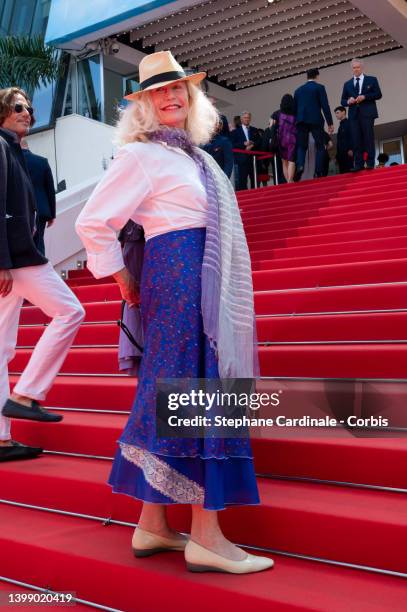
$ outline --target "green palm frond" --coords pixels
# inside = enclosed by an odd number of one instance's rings
[[[45,44],[42,35],[32,36],[9,36],[4,38],[0,38],[0,88],[15,86],[21,87],[32,92],[41,85],[46,85],[58,78],[62,71],[59,52],[55,49]]]

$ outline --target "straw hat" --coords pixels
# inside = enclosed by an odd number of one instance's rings
[[[170,51],[160,51],[155,53],[148,55],[142,59],[139,66],[140,90],[125,96],[125,99],[130,100],[136,99],[142,92],[162,87],[177,81],[190,81],[195,84],[200,83],[206,76],[205,71],[187,75],[181,65],[175,59]]]

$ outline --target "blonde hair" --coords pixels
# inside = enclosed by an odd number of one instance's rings
[[[148,142],[150,133],[156,130],[160,127],[151,98],[150,91],[141,93],[128,107],[121,111],[114,139],[114,143],[119,146],[135,141]],[[219,119],[218,111],[216,109],[199,87],[187,81],[190,107],[186,121],[186,129],[195,145],[206,144],[211,138],[216,129]]]

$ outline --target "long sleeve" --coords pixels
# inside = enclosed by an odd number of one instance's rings
[[[320,94],[320,99],[321,105],[324,115],[326,121],[328,126],[333,125],[333,120],[331,112],[325,87],[321,85]]]
[[[343,90],[341,100],[341,105],[345,107],[345,108],[349,106],[348,104],[348,100],[350,96],[348,94],[347,87],[347,83],[345,83],[343,87]]]
[[[244,140],[246,140],[241,137],[239,130],[239,128],[236,128],[232,133],[232,144],[233,148],[235,148],[245,150]]]
[[[44,171],[44,186],[50,210],[52,220],[56,217],[56,200],[54,182],[52,172],[50,167],[48,161],[46,161]]]
[[[295,109],[296,123],[300,122],[299,111],[300,106],[299,103],[299,97],[298,88],[297,88],[294,93],[294,99]]]
[[[151,183],[143,167],[136,154],[123,147],[119,152],[118,156],[112,163],[105,175],[92,194],[79,216],[76,223],[76,230],[86,248],[88,259],[87,266],[96,278],[101,278],[113,274],[123,268],[124,264],[120,244],[117,239],[117,233],[127,222],[132,216],[137,208],[152,192]]]
[[[8,269],[12,267],[11,256],[10,256],[7,233],[6,207],[7,193],[7,179],[8,167],[6,150],[0,141],[0,269]]]
[[[378,100],[382,98],[382,94],[377,78],[373,77],[373,85],[372,89],[364,94],[365,96],[366,101],[373,101]]]

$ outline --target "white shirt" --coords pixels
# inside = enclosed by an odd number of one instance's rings
[[[77,219],[76,229],[87,251],[88,258],[87,266],[96,278],[100,278],[111,275],[123,268],[124,264],[120,244],[117,239],[117,233],[130,219],[143,226],[147,240],[158,235],[171,231],[190,228],[206,227],[207,219],[207,201],[205,188],[201,181],[196,163],[183,150],[158,143],[147,143],[135,142],[126,145],[120,149],[117,156],[96,188]]]
[[[362,89],[364,77],[364,75],[363,73],[358,77],[359,79],[359,89],[358,93],[360,96]],[[356,80],[357,77],[354,77],[354,87],[356,88],[357,83]]]
[[[249,130],[248,126],[242,124],[242,128],[246,137],[246,140],[249,140]]]

